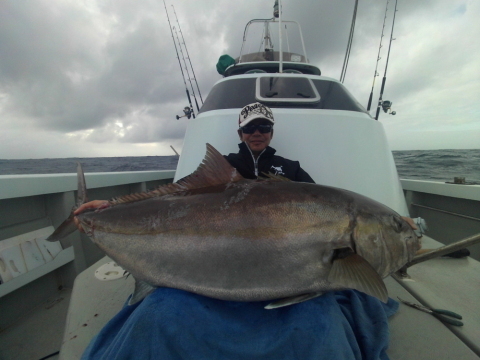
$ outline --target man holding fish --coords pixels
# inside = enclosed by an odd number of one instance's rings
[[[279,156],[275,155],[276,150],[269,146],[273,136],[274,117],[270,108],[260,103],[254,103],[246,106],[241,110],[239,117],[239,127],[237,131],[240,139],[239,150],[237,154],[231,153],[225,157],[230,164],[239,171],[242,176],[247,179],[265,178],[265,174],[271,173],[285,177],[293,181],[315,183],[311,176],[301,168],[298,161],[292,161]],[[77,209],[74,214],[77,215],[88,209],[100,208],[104,206],[108,206],[108,201],[104,200],[95,200],[84,204]],[[85,232],[76,218],[75,223],[80,231]]]
[[[266,174],[271,173],[285,177],[293,181],[314,183],[314,181],[307,172],[302,169],[298,161],[293,161],[274,155],[276,150],[269,146],[273,136],[274,117],[270,108],[260,103],[256,103],[245,106],[241,111],[239,117],[239,128],[237,131],[241,141],[238,154],[231,153],[225,157],[231,165],[237,169],[244,178],[251,179],[262,177]],[[77,215],[88,209],[94,209],[101,208],[109,204],[107,200],[93,200],[82,205],[73,213]],[[418,229],[412,219],[407,217],[402,217],[414,229]],[[80,231],[85,232],[78,221],[75,217],[74,221]]]
[[[135,290],[128,303],[88,346],[83,358],[96,358],[263,359],[387,359],[388,317],[396,311],[399,304],[389,299],[382,279],[411,260],[420,246],[409,219],[402,217],[383,205],[365,197],[345,190],[317,185],[298,163],[275,155],[269,144],[273,135],[273,114],[267,106],[257,103],[243,107],[239,120],[240,153],[222,157],[210,144],[204,161],[192,175],[148,193],[122,197],[111,201],[97,200],[83,204],[73,213],[76,226],[88,234],[96,244],[136,278]]]

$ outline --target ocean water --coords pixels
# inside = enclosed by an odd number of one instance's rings
[[[464,177],[467,183],[471,183],[480,184],[480,149],[470,149],[466,150],[422,150],[400,151],[392,151],[400,178],[420,180],[429,180],[445,182],[446,181],[453,181],[454,177]]]
[[[135,171],[162,170],[173,170],[177,168],[178,156],[173,156],[155,156],[133,157],[109,157],[87,158],[68,158],[40,159],[10,160],[0,159],[0,175],[15,174],[42,174],[65,173],[76,173],[76,162],[80,162],[83,166],[84,172],[112,172]]]
[[[421,180],[452,181],[454,177],[465,177],[467,182],[480,184],[480,149],[473,149],[469,150],[426,150],[394,151],[393,154],[400,178]],[[174,156],[146,156],[144,157],[115,157],[81,158],[43,159],[9,160],[0,159],[0,175],[15,174],[37,174],[72,173],[76,171],[76,161],[82,162],[85,172],[109,172],[132,171],[163,170],[169,170],[176,169],[178,158]]]

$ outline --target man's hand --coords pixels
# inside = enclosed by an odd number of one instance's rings
[[[411,227],[413,230],[417,230],[418,228],[412,218],[406,217],[402,217],[404,216],[400,217],[407,222]]]
[[[109,206],[109,202],[106,200],[95,200],[82,204],[76,211],[75,209],[74,215],[77,215],[88,209],[93,209],[104,208]],[[75,218],[74,216],[74,222],[80,232],[84,233],[85,232],[79,221],[76,216]]]

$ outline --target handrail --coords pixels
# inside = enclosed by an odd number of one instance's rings
[[[269,19],[253,19],[248,22],[245,27],[241,49],[240,48],[239,62],[241,62],[242,57],[245,44],[249,26],[253,23],[267,22],[276,23],[275,18],[271,18]],[[291,20],[282,20],[282,23],[292,23],[296,25],[297,25],[300,37],[300,40],[302,45],[303,55],[305,58],[306,63],[310,63],[309,62],[304,41],[302,30],[300,25],[297,21]]]
[[[443,182],[426,180],[400,179],[403,190],[424,193],[432,194],[451,197],[480,201],[480,185],[467,185],[447,184]]]
[[[77,190],[77,175],[73,173],[65,173],[63,174],[45,174],[23,175],[0,175],[0,200],[5,199],[22,197],[64,192]],[[175,170],[162,170],[158,171],[140,171],[120,172],[86,173],[85,176],[88,188],[95,188],[145,182],[150,181],[170,179],[175,176]]]
[[[448,211],[430,207],[418,204],[412,203],[411,206],[413,206],[423,208],[440,212],[455,216],[460,217],[467,219],[476,221],[480,221],[480,218],[479,218],[468,216],[461,214],[455,213]]]

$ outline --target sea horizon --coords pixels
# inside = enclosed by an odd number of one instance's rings
[[[121,155],[117,156],[90,156],[58,157],[49,157],[27,158],[0,158],[0,161],[5,160],[11,161],[18,160],[37,160],[58,159],[84,159],[107,158],[132,158],[155,157],[163,157],[178,156],[176,155],[134,155],[136,156],[128,155]],[[423,149],[415,150],[390,150],[393,152],[416,151],[446,151],[469,150],[475,150],[480,151],[480,148],[463,148],[461,149],[437,149],[421,150]]]
[[[0,175],[48,174],[69,173],[75,173],[74,162],[82,162],[85,173],[102,172],[141,171],[175,170],[179,159],[178,155],[148,155],[146,156],[85,157],[48,158],[30,159],[0,159]],[[480,149],[439,149],[437,150],[393,150],[392,152],[398,173],[400,178],[422,180],[444,181],[442,182],[453,181],[453,177],[465,177],[466,181],[471,183],[480,184]]]

